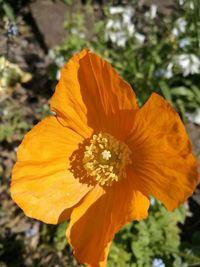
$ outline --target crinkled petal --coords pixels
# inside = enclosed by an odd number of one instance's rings
[[[137,107],[135,94],[128,83],[122,80],[109,63],[105,61],[95,54],[86,49],[83,50],[83,51],[73,56],[69,62],[64,66],[61,73],[61,77],[51,101],[51,107],[53,111],[55,111],[59,119],[63,125],[67,125],[84,136],[88,133],[88,128],[85,129],[85,124],[92,128],[95,132],[107,132],[112,134],[121,139],[125,138],[126,134],[131,126],[130,122],[132,118],[133,112]]]
[[[160,96],[154,93],[141,109],[137,111],[134,120],[134,126],[132,132],[127,141],[128,144],[132,151],[132,161],[133,161],[131,173],[134,177],[135,185],[142,193],[148,196],[152,195],[164,203],[169,210],[172,210],[187,199],[193,192],[197,184],[198,180],[197,161],[192,154],[191,145],[184,127],[177,112],[173,109],[171,105]]]
[[[79,206],[74,209],[71,215],[71,219],[70,224],[67,230],[67,237],[74,250],[74,254],[78,261],[92,267],[105,267],[108,253],[109,245],[117,231],[125,224],[133,220],[140,220],[146,218],[149,205],[149,200],[143,195],[139,191],[135,191],[132,179],[127,178],[122,181],[115,184],[111,187],[104,190],[101,187],[97,186],[87,195]]]
[[[60,221],[64,211],[65,217],[70,215],[71,210],[66,211],[76,205],[91,188],[92,187],[85,184],[80,184],[79,179],[75,179],[69,169],[69,158],[75,149],[77,149],[79,142],[82,142],[82,138],[76,133],[70,129],[61,125],[55,117],[48,117],[33,128],[25,137],[18,150],[18,160],[13,169],[11,187],[11,195],[13,199],[24,211],[26,215],[45,222],[54,224]]]

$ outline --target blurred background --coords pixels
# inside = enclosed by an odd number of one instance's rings
[[[16,158],[16,150],[26,132],[36,123],[51,113],[49,109],[49,100],[54,91],[57,82],[59,78],[62,65],[76,52],[87,46],[110,62],[122,77],[131,84],[136,93],[138,102],[140,106],[146,101],[152,92],[156,92],[163,96],[176,108],[185,124],[193,144],[193,152],[199,159],[200,153],[200,0],[171,0],[167,1],[145,0],[120,1],[58,0],[53,1],[49,0],[32,1],[24,0],[0,0],[0,267],[46,266],[51,267],[67,267],[80,266],[72,256],[72,251],[64,238],[67,222],[57,226],[47,225],[26,217],[22,212],[12,201],[9,194],[10,173]],[[162,205],[152,197],[149,219],[139,222],[134,222],[127,225],[116,235],[110,251],[108,263],[108,267],[181,267],[200,266],[200,188],[197,188],[192,197],[178,209],[169,214]]]

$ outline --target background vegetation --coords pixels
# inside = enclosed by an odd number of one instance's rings
[[[26,218],[11,200],[9,194],[9,185],[11,168],[16,158],[16,150],[24,134],[41,119],[50,114],[48,101],[53,92],[58,79],[62,65],[71,57],[73,53],[87,46],[109,61],[122,77],[130,83],[135,90],[140,106],[146,101],[152,92],[156,92],[164,96],[177,110],[185,123],[189,119],[196,124],[200,123],[200,16],[200,0],[174,1],[167,9],[163,6],[149,5],[147,1],[62,1],[62,5],[67,5],[64,23],[66,38],[55,46],[51,47],[46,44],[32,13],[32,6],[35,1],[11,0],[0,0],[0,146],[0,267],[36,266],[80,266],[72,256],[72,252],[65,239],[66,222],[57,226],[45,225],[35,220]],[[140,222],[133,222],[125,226],[116,236],[111,248],[108,263],[108,267],[179,267],[200,266],[200,190],[198,189],[189,201],[172,213],[168,213],[162,205],[152,198],[149,218]],[[198,144],[195,148],[195,152],[198,157],[200,149]],[[194,126],[193,131],[199,130],[198,126]]]

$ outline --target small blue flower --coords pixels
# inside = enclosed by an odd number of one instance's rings
[[[164,76],[166,71],[165,69],[161,68],[157,70],[156,69],[155,76],[156,77],[158,77],[159,78]]]
[[[16,24],[11,24],[8,29],[7,32],[8,37],[12,37],[17,36],[18,32],[18,28],[17,28]]]
[[[152,266],[155,267],[165,267],[165,264],[162,259],[158,258],[154,258],[152,262]]]
[[[36,229],[32,228],[30,229],[29,229],[25,232],[25,236],[28,238],[33,237],[35,235],[36,235],[37,232]]]

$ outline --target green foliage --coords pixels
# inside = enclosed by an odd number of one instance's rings
[[[14,21],[15,20],[15,16],[14,11],[12,7],[9,3],[8,1],[4,0],[0,0],[0,16],[3,17],[1,16],[5,15],[12,21]]]
[[[56,232],[54,238],[54,243],[57,250],[63,250],[66,246],[67,243],[65,238],[63,238],[65,235],[66,230],[67,226],[67,223],[65,222],[61,224],[57,227]]]
[[[75,1],[71,0],[63,0],[64,3],[68,5],[73,5],[71,4]]]
[[[6,17],[11,21],[15,21],[18,14],[19,12],[20,14],[21,9],[28,4],[31,0],[0,0],[0,16],[1,18],[5,16]]]
[[[3,111],[3,115],[1,119],[0,130],[0,142],[4,141],[11,142],[14,140],[20,140],[24,135],[30,127],[24,118],[23,110],[20,108],[14,109],[17,108],[13,106],[8,104],[8,106],[5,106]]]
[[[138,222],[134,222],[127,225],[117,234],[111,248],[109,259],[109,267],[115,266],[148,267],[152,266],[152,263],[155,258],[162,259],[166,266],[172,267],[173,266],[179,267],[188,266],[182,260],[179,249],[180,243],[180,230],[177,226],[178,223],[183,223],[185,219],[185,209],[183,206],[171,213],[166,210],[162,205],[156,202],[151,207],[148,219]]]

